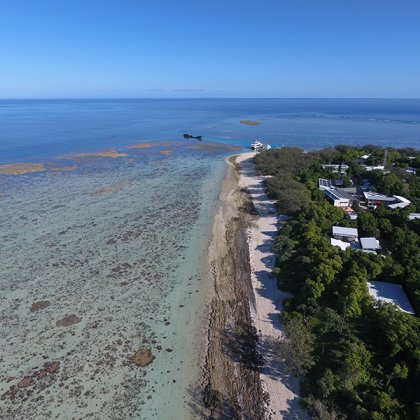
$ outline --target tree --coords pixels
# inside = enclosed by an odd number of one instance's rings
[[[366,237],[374,237],[378,236],[377,223],[376,219],[373,214],[366,211],[360,210],[358,215],[357,222],[358,226],[359,236]]]
[[[289,371],[298,376],[304,375],[314,364],[314,359],[312,354],[314,347],[314,337],[308,328],[300,318],[294,317],[285,322],[285,340],[281,342],[279,356],[284,359]]]

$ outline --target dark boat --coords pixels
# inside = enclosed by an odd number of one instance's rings
[[[199,141],[203,141],[203,139],[201,135],[197,136],[194,136],[190,134],[183,134],[184,139],[195,139]]]

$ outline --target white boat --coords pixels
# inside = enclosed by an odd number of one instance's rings
[[[254,150],[257,151],[267,150],[271,149],[271,145],[262,143],[260,140],[255,140],[254,143],[252,143],[250,147]]]

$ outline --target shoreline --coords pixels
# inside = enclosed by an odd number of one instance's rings
[[[226,158],[227,166],[217,210],[214,217],[208,260],[209,266],[209,295],[206,356],[203,368],[202,388],[203,392],[201,417],[214,418],[277,419],[292,415],[296,418],[306,419],[307,415],[299,404],[299,381],[287,373],[284,364],[274,356],[278,348],[276,344],[283,336],[280,318],[281,304],[288,295],[278,290],[276,279],[271,274],[276,260],[271,248],[277,234],[278,217],[274,202],[268,199],[262,187],[263,178],[256,175],[252,158],[255,152],[248,152]]]
[[[213,221],[211,242],[208,253],[209,275],[208,322],[206,328],[207,339],[201,388],[202,394],[195,414],[203,418],[230,418],[263,419],[265,411],[265,397],[259,377],[259,367],[260,363],[256,349],[256,332],[253,327],[249,303],[252,296],[246,229],[252,219],[252,208],[248,195],[238,187],[238,175],[234,162],[235,157],[226,158],[227,168]]]

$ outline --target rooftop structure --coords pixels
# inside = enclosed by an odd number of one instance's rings
[[[406,295],[402,286],[397,284],[379,281],[369,281],[368,283],[369,295],[375,299],[383,302],[395,304],[403,312],[415,315],[415,313]]]
[[[342,173],[346,173],[349,168],[349,166],[345,164],[323,164],[320,166],[324,169],[330,170],[333,172],[338,173],[338,172]]]
[[[393,195],[395,201],[397,201],[393,204],[389,204],[388,207],[392,209],[400,208],[404,208],[408,206],[408,205],[412,203],[407,199],[401,196]]]
[[[365,169],[365,170],[369,172],[375,170],[382,170],[382,171],[386,168],[382,165],[371,166],[367,165],[362,165]]]
[[[420,213],[410,213],[408,217],[409,217],[409,220],[420,219]]]
[[[329,188],[332,188],[332,184],[331,180],[327,179],[319,178],[319,189],[322,190]]]
[[[370,191],[363,191],[363,194],[367,202],[367,206],[376,206],[381,205],[386,203],[390,209],[403,208],[407,206],[411,203],[408,199],[401,196],[396,195],[392,196],[386,196],[382,194],[376,192]]]
[[[381,249],[379,242],[375,237],[363,237],[359,238],[361,245],[362,249],[365,250],[375,251]]]
[[[351,206],[353,198],[348,194],[338,189],[334,188],[324,188],[322,189],[323,193],[327,196],[327,198],[331,200],[334,206],[339,207],[343,207],[347,208],[347,207]]]
[[[385,203],[390,204],[395,202],[397,200],[393,197],[389,197],[379,193],[371,191],[363,191],[363,194],[366,200],[368,206],[372,207],[375,206],[379,206]]]
[[[332,246],[336,246],[340,247],[340,249],[344,251],[346,249],[350,247],[351,247],[350,243],[342,241],[337,239],[331,238],[331,244]]]
[[[337,226],[333,226],[332,231],[333,237],[336,239],[347,239],[347,241],[352,240],[356,240],[358,236],[358,231],[356,228],[352,228]]]
[[[360,158],[364,160],[368,159],[371,155],[372,154],[365,154],[367,155],[362,155]]]
[[[378,201],[385,202],[391,202],[395,201],[395,198],[384,195],[373,191],[364,191],[363,194],[366,200]]]

